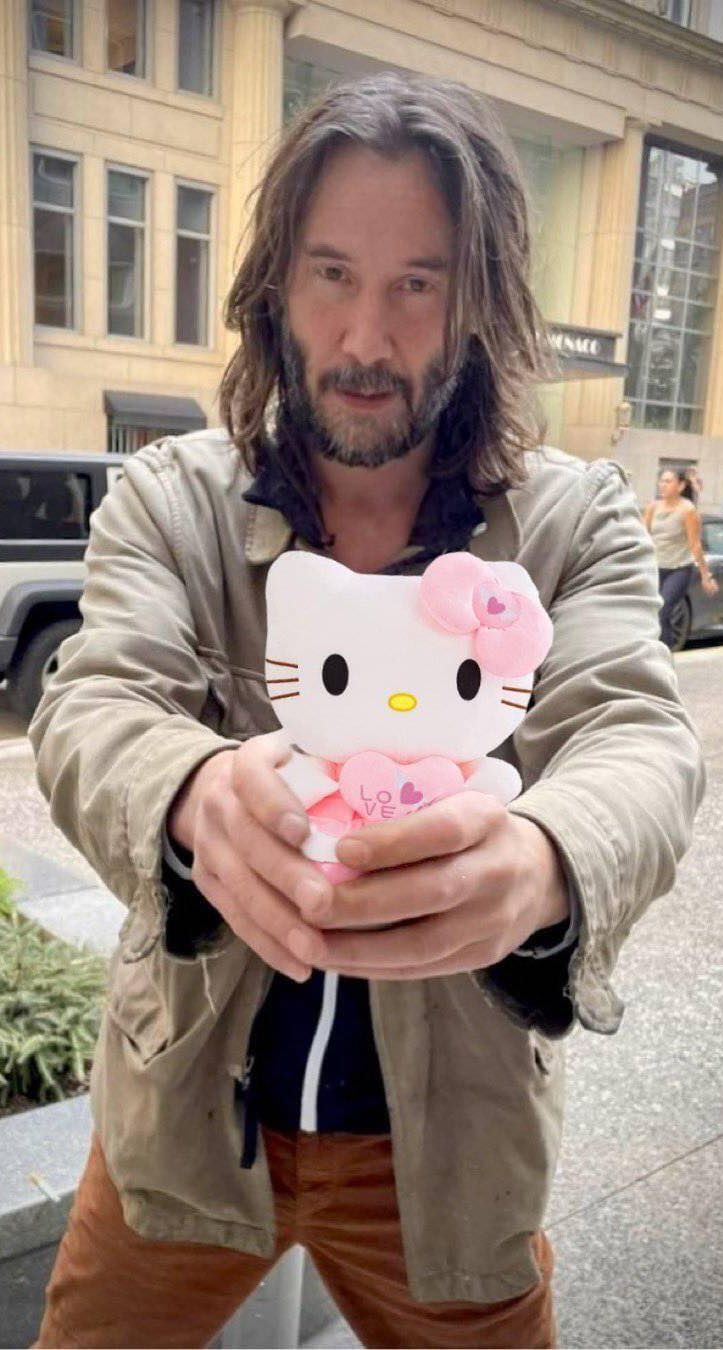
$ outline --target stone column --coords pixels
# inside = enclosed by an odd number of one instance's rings
[[[0,366],[31,366],[33,357],[31,214],[29,187],[27,12],[25,0],[5,0],[0,6],[0,296]]]
[[[582,187],[575,285],[571,322],[586,326],[617,331],[623,334],[618,344],[618,360],[625,360],[643,144],[647,124],[628,118],[623,139],[586,150]],[[623,396],[623,381],[616,378],[579,381],[568,386],[565,391],[564,448],[588,458],[610,453],[610,438],[615,427],[615,410]]]
[[[261,178],[270,155],[275,147],[282,124],[284,20],[294,7],[290,0],[231,0],[233,15],[232,96],[227,258],[222,261],[227,273],[222,290],[228,292],[236,267],[238,246],[249,218],[248,197]],[[225,331],[226,357],[230,356],[237,343],[237,335]]]

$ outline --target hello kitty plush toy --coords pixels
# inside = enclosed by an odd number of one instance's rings
[[[267,688],[281,724],[293,738],[292,756],[280,773],[308,811],[312,828],[302,851],[322,868],[333,884],[357,875],[335,859],[336,842],[351,830],[411,813],[460,790],[479,790],[507,803],[520,792],[521,780],[514,767],[486,753],[506,740],[524,716],[532,690],[533,673],[552,645],[552,624],[524,567],[510,562],[485,563],[470,553],[443,554],[418,577],[358,574],[332,560],[309,552],[290,550],[274,562],[267,578]]]

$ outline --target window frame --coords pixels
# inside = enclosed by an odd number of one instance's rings
[[[210,67],[211,87],[207,93],[201,93],[195,90],[190,90],[180,85],[179,79],[180,73],[181,15],[181,0],[176,0],[175,7],[176,30],[175,35],[175,70],[174,91],[184,97],[205,99],[211,101],[219,101],[220,69],[220,32],[223,15],[222,7],[218,0],[209,0],[212,26]]]
[[[216,282],[216,263],[215,250],[218,189],[216,185],[211,185],[182,177],[174,177],[174,278],[173,301],[173,345],[189,351],[215,351],[217,336],[215,321],[215,308],[212,304]],[[191,238],[208,239],[209,252],[208,273],[208,294],[206,298],[206,325],[207,339],[205,343],[191,343],[177,339],[178,270],[178,240],[180,236]],[[179,191],[182,186],[205,193],[210,197],[209,220],[209,236],[187,230],[180,230],[178,223],[179,215],[178,211]]]
[[[83,303],[82,281],[83,271],[81,218],[83,213],[82,188],[82,155],[39,145],[31,142],[29,148],[29,190],[32,219],[32,320],[34,329],[49,333],[80,333],[84,332],[82,307]],[[36,318],[35,245],[35,215],[36,205],[41,208],[72,216],[72,262],[71,295],[73,322],[70,326],[39,323]],[[34,193],[34,159],[37,154],[69,162],[74,166],[73,183],[74,204],[71,209],[40,203],[36,204]]]
[[[108,64],[110,27],[108,0],[104,2],[104,50],[105,72],[106,76],[123,80],[132,80],[151,83],[153,72],[152,66],[153,58],[152,43],[151,39],[153,28],[151,21],[151,12],[153,0],[134,0],[135,5],[142,5],[142,22],[139,29],[142,44],[143,66],[143,74],[131,73],[114,69]]]
[[[72,53],[68,56],[58,54],[34,45],[33,38],[33,23],[32,0],[27,7],[27,36],[28,52],[31,56],[36,55],[66,63],[71,62],[80,64],[82,15],[81,8],[81,0],[70,0],[72,29]]]
[[[125,342],[148,343],[151,336],[151,298],[152,286],[151,269],[152,261],[151,246],[152,224],[151,216],[152,206],[151,172],[114,161],[104,161],[104,187],[105,259],[103,288],[104,293],[105,339],[115,342]],[[141,335],[112,333],[109,329],[109,227],[111,220],[109,209],[109,179],[112,171],[143,179],[145,185],[144,198],[144,220],[142,224],[126,219],[114,217],[112,222],[144,230],[142,259],[143,263],[143,292],[141,308],[142,320],[142,331]]]

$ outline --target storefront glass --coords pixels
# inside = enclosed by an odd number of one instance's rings
[[[633,424],[641,427],[700,432],[702,428],[719,261],[721,166],[693,154],[651,143],[644,150],[636,241],[627,361],[629,368],[625,391],[633,410]]]
[[[548,142],[515,139],[514,143],[519,157],[530,201],[533,260],[533,286],[538,304],[547,322],[567,323],[571,321],[583,157],[582,147],[560,147]]]
[[[337,84],[343,81],[344,77],[338,72],[314,63],[306,62],[286,56],[284,60],[283,83],[283,119],[284,125],[288,124],[296,114],[311,101]]]

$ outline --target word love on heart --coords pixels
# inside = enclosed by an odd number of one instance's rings
[[[464,777],[457,764],[440,756],[431,756],[410,764],[400,765],[387,756],[376,752],[363,752],[353,756],[342,766],[339,777],[339,791],[346,802],[359,815],[368,820],[385,820],[408,815],[435,801],[461,790],[464,785]]]

